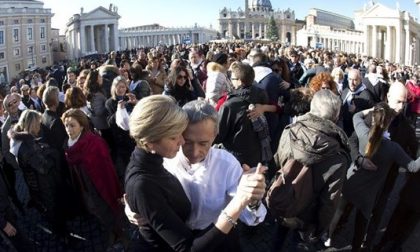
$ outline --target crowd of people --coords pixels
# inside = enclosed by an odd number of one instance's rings
[[[334,246],[337,233],[350,222],[350,212],[356,211],[351,251],[398,251],[420,219],[420,204],[415,200],[420,189],[420,161],[417,157],[416,120],[420,113],[420,67],[401,65],[365,56],[298,47],[284,47],[278,44],[233,43],[215,44],[163,46],[109,53],[106,58],[92,59],[84,58],[76,65],[67,64],[52,67],[47,71],[29,73],[0,92],[1,106],[0,110],[2,166],[0,180],[0,228],[18,251],[36,251],[36,247],[17,224],[17,218],[28,208],[34,208],[44,216],[53,234],[66,246],[72,247],[72,237],[65,223],[79,215],[90,214],[100,223],[105,248],[120,242],[129,251],[241,251],[240,230],[234,228],[240,223],[252,228],[271,218],[276,220],[276,232],[271,238],[273,251],[281,251],[287,237],[292,237],[287,246],[287,251],[322,251]],[[292,214],[282,214],[273,203],[279,192],[268,188],[279,178],[287,186],[285,167],[292,160],[306,167],[300,173],[311,181],[305,190],[311,194]],[[400,173],[408,176],[397,206],[379,243],[374,243],[388,198]],[[22,203],[15,188],[17,170],[21,170],[31,199]],[[137,227],[134,236],[123,227],[128,220]],[[282,202],[290,211],[291,202]]]

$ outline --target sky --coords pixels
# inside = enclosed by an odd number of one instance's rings
[[[52,28],[60,28],[60,34],[64,34],[65,29],[65,25],[73,14],[79,13],[82,6],[85,13],[90,11],[100,6],[108,8],[110,3],[115,4],[118,8],[118,12],[121,17],[119,21],[119,28],[157,23],[163,26],[171,27],[188,26],[192,26],[196,23],[200,26],[209,27],[211,24],[214,29],[218,29],[218,23],[219,11],[225,7],[236,10],[240,7],[244,9],[245,0],[138,0],[134,1],[120,0],[54,0],[41,0],[44,4],[44,8],[50,8],[55,15],[52,17]],[[284,1],[286,0],[270,0],[274,9],[285,10],[289,8],[295,11],[295,18],[304,20],[310,8],[317,8],[337,13],[352,18],[355,10],[362,9],[367,0],[324,0],[320,1],[306,0]],[[405,10],[420,21],[419,8],[415,5],[414,0],[381,0],[374,2],[379,2],[391,8],[396,8],[398,1],[401,10]]]

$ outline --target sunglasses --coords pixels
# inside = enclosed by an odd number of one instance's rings
[[[177,79],[187,79],[187,76],[185,75],[179,75],[178,74]]]
[[[17,104],[17,101],[15,100],[12,101],[7,104],[8,107],[12,107],[13,105]]]

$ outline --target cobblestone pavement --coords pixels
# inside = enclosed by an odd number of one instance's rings
[[[71,221],[67,222],[67,228],[75,239],[71,248],[66,247],[63,240],[58,238],[51,233],[45,220],[38,211],[33,208],[25,208],[25,215],[18,215],[18,224],[27,237],[35,243],[37,252],[59,252],[63,251],[68,252],[73,252],[77,251],[84,252],[123,251],[121,244],[118,244],[113,248],[107,250],[104,245],[105,243],[101,229],[99,224],[93,216],[88,216],[78,217]],[[16,185],[18,196],[22,202],[27,202],[29,198],[28,190],[22,176],[21,172],[17,172],[17,183]],[[3,241],[0,245],[0,251],[8,251],[6,246]]]

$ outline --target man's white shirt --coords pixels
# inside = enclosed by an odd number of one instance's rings
[[[190,164],[180,148],[174,159],[164,159],[164,167],[171,173],[178,178],[183,188],[191,203],[191,213],[187,221],[187,225],[192,229],[201,231],[216,221],[221,212],[235,194],[238,185],[243,172],[240,164],[235,157],[225,150],[217,149],[212,147],[203,161],[196,164]],[[240,218],[246,225],[253,226],[261,223],[264,219],[267,212],[265,207],[262,203],[259,208],[255,210],[251,210],[247,208],[242,212]]]

